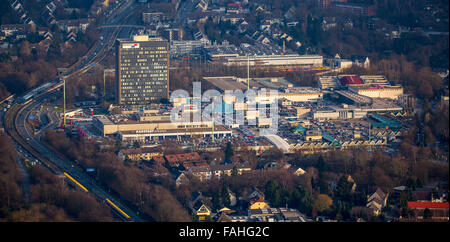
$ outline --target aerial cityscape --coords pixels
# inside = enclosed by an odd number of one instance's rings
[[[434,0],[0,0],[0,221],[5,222],[410,222],[449,222],[449,31],[448,1]]]

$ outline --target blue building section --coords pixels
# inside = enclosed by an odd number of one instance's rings
[[[294,130],[294,132],[301,133],[305,133],[306,132],[306,128],[304,128],[300,123]]]
[[[372,123],[372,128],[384,128],[395,129],[399,129],[401,128],[401,124],[400,124],[394,120],[389,119],[380,115],[376,113],[373,113],[372,116],[373,120],[374,119],[379,122],[377,123]]]
[[[324,139],[324,140],[329,142],[333,145],[338,147],[341,146],[341,143],[338,141],[331,135],[327,132],[323,132],[322,135],[322,139]]]
[[[371,128],[374,129],[385,129],[390,127],[386,124],[381,122],[372,122],[371,124]]]
[[[222,102],[220,106],[214,106],[214,113],[224,113],[222,114],[234,113],[234,109],[232,104],[229,104],[223,101]]]

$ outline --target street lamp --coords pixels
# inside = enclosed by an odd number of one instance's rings
[[[66,99],[65,95],[66,91],[66,79],[67,78],[63,77],[63,126],[65,129],[66,125]]]

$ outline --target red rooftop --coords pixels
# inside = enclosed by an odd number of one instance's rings
[[[449,208],[449,204],[448,202],[444,203],[436,202],[408,202],[408,208],[427,208],[440,209]]]
[[[345,76],[340,79],[340,82],[342,86],[353,85],[358,85],[363,84],[362,80],[359,77],[355,76]]]

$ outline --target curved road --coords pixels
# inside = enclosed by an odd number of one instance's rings
[[[36,96],[32,102],[26,105],[15,104],[8,112],[9,117],[5,117],[5,127],[11,136],[28,151],[45,164],[52,163],[46,166],[58,175],[62,175],[66,172],[84,186],[88,191],[104,202],[108,198],[127,214],[131,217],[129,220],[139,222],[144,221],[134,211],[126,206],[116,197],[99,184],[82,169],[73,162],[61,157],[42,143],[40,139],[42,134],[36,135],[27,125],[26,120],[31,111],[37,109],[49,98],[55,95],[61,95],[55,87],[45,93]],[[102,29],[102,37],[94,46],[79,62],[74,65],[77,66],[64,74],[66,77],[80,71],[85,71],[92,67],[92,63],[97,63],[103,59],[114,45],[115,40],[123,28],[115,29]],[[133,0],[128,0],[122,2],[109,11],[108,17],[112,17],[105,22],[108,24],[120,24],[127,20],[136,7]],[[46,128],[54,126],[54,124],[46,126]],[[58,88],[61,84],[54,86]]]
[[[27,124],[26,126],[28,115],[31,111],[39,108],[44,99],[48,98],[50,96],[56,95],[56,93],[51,93],[41,97],[37,100],[26,106],[18,112],[15,121],[15,126],[19,135],[36,151],[41,155],[60,169],[60,172],[57,172],[58,175],[63,175],[63,171],[69,174],[85,187],[86,187],[89,192],[93,194],[103,202],[107,197],[123,210],[130,216],[132,221],[144,221],[136,215],[132,210],[128,208],[117,198],[105,191],[106,190],[91,177],[80,167],[73,162],[62,157],[61,157],[46,146],[40,139],[43,134],[34,136],[33,132]]]

